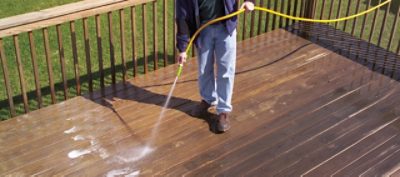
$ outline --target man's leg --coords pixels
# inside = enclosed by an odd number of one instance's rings
[[[216,41],[215,50],[217,61],[217,89],[218,101],[217,110],[218,114],[223,113],[228,113],[232,111],[232,106],[231,104],[233,89],[235,73],[236,59],[236,29],[230,36],[223,25],[220,25],[219,34]]]
[[[215,29],[211,26],[202,31],[198,40],[201,40],[201,46],[198,50],[198,82],[199,86],[200,94],[203,100],[209,104],[214,104],[217,100],[216,85],[214,73],[214,65],[215,61],[214,52],[215,46],[214,41]]]

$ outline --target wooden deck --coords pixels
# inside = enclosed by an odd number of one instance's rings
[[[56,175],[91,176],[101,175],[178,176],[208,176],[212,175],[235,176],[300,176],[322,176],[387,175],[400,176],[400,85],[398,81],[371,69],[366,65],[340,55],[337,51],[326,48],[304,39],[292,32],[280,29],[243,42],[238,45],[237,75],[235,85],[233,102],[232,129],[224,134],[216,134],[212,132],[212,120],[192,117],[188,114],[199,101],[196,78],[196,61],[191,59],[185,67],[183,75],[177,86],[169,108],[161,122],[157,131],[153,131],[165,100],[175,76],[176,66],[171,66],[131,80],[125,85],[121,84],[103,91],[104,97],[98,92],[86,97],[79,97],[0,123],[0,175],[29,175],[34,174],[44,176]],[[316,41],[324,41],[321,36]]]

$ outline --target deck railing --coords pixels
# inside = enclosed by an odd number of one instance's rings
[[[0,120],[5,119],[69,99],[75,96],[95,91],[128,79],[149,72],[176,62],[174,13],[175,0],[91,0],[70,4],[36,12],[7,18],[0,20],[0,59],[1,63],[0,92]],[[336,28],[342,30],[394,53],[400,54],[399,2],[394,0],[389,5],[373,13],[354,20],[339,23],[329,24]],[[358,12],[379,3],[374,0],[288,0],[256,0],[256,5],[270,8],[287,14],[312,18],[337,18]],[[296,22],[263,12],[255,12],[239,16],[238,37],[240,41],[276,29],[288,26]],[[196,52],[191,52],[193,57]],[[240,4],[244,1],[239,0]]]

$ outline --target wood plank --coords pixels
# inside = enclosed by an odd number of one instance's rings
[[[186,161],[178,166],[176,166],[175,171],[173,168],[166,173],[173,176],[178,175],[182,175],[189,170],[194,170],[209,163],[210,163],[211,159],[216,159],[214,160],[219,161],[219,156],[230,152],[247,144],[246,141],[252,141],[257,139],[262,135],[258,132],[263,131],[270,132],[279,129],[286,129],[282,127],[283,125],[294,124],[289,121],[295,116],[299,116],[300,117],[306,113],[308,109],[292,110],[276,118],[272,118],[276,116],[280,113],[279,109],[273,108],[266,109],[268,110],[264,110],[259,113],[255,112],[253,114],[258,115],[262,117],[271,117],[272,120],[267,124],[263,125],[259,131],[251,131],[251,133],[247,134],[243,137],[243,136],[233,139],[218,146],[211,148],[202,154],[196,156],[192,159]],[[303,88],[294,95],[293,96],[298,95],[296,96],[302,95],[307,100],[299,100],[292,102],[292,106],[297,105],[307,105],[315,108],[316,109],[319,105],[325,103],[320,99],[315,102],[315,95],[319,95],[321,98],[325,98],[325,102],[329,101],[333,97],[346,93],[344,87],[342,91],[336,90],[331,90],[334,92],[330,93],[329,91],[323,93],[309,92]],[[335,82],[331,82],[323,84],[321,82],[315,84],[322,84],[320,87],[329,88],[331,84],[336,84]],[[235,119],[240,121],[240,126],[242,131],[245,125],[242,125],[248,121],[241,121],[236,117]],[[241,105],[240,107],[246,110],[252,107],[248,103],[248,107]],[[220,146],[225,147],[231,147],[229,151],[219,148]],[[251,130],[258,129],[253,126],[250,127]],[[253,102],[257,106],[258,102]],[[322,89],[315,89],[318,90],[324,90]],[[282,89],[280,87],[276,89]],[[269,110],[275,110],[272,112]],[[318,88],[316,85],[315,88]],[[259,102],[261,103],[261,99]]]
[[[32,137],[29,138],[32,139]],[[195,71],[194,69],[193,71]],[[15,140],[14,142],[16,142]],[[278,48],[277,47],[277,49],[278,49]],[[50,124],[51,124],[51,123],[50,122]],[[57,128],[56,127],[56,129],[57,129]],[[33,131],[34,131],[34,130],[33,129]]]
[[[200,132],[196,133],[192,133],[198,135],[199,135]],[[93,167],[99,166],[97,165],[93,165]],[[103,167],[106,168],[111,168],[109,167]],[[88,168],[84,169],[87,170],[87,169]],[[200,131],[203,132],[205,131]],[[188,144],[190,144],[189,142]],[[164,149],[163,147],[162,149]],[[169,145],[168,146],[169,148]],[[164,153],[163,152],[163,154],[164,154]],[[156,164],[156,166],[157,166],[157,165]]]
[[[339,152],[343,147],[351,145],[359,136],[369,136],[370,134],[375,132],[375,129],[383,128],[382,124],[392,123],[393,121],[398,120],[398,117],[388,117],[388,122],[380,124],[382,122],[375,123],[380,120],[375,119],[377,110],[382,110],[382,108],[376,109],[378,108],[361,113],[363,117],[353,116],[351,111],[348,117],[336,123],[331,127],[318,133],[318,137],[313,138],[301,143],[301,146],[292,147],[288,153],[280,156],[278,159],[274,158],[273,162],[265,163],[249,173],[250,174],[254,174],[258,172],[267,171],[271,174],[282,175],[287,175],[300,174],[307,169],[306,165],[312,165],[316,161],[308,161],[308,164],[304,164],[303,160],[307,162],[307,157],[317,157],[318,161],[325,159],[336,152]],[[367,126],[364,128],[360,127],[358,124],[353,122],[363,121],[365,116]],[[305,149],[311,147],[318,147],[309,156],[309,152]],[[326,153],[322,149],[324,145],[328,146]],[[363,133],[358,133],[350,134],[354,131]],[[346,117],[346,114],[340,117]],[[341,143],[334,143],[337,141]],[[297,153],[297,156],[293,155]]]
[[[331,122],[336,120],[331,116],[325,119],[325,121],[320,120],[321,115],[329,115],[330,111],[335,110],[339,112],[346,108],[346,104],[347,105],[352,103],[347,103],[348,97],[347,99],[341,100],[331,103],[324,109],[318,108],[317,111],[311,112],[311,114],[304,117],[309,118],[304,121],[294,122],[288,125],[295,125],[300,128],[289,127],[285,128],[281,128],[279,131],[272,134],[268,134],[263,138],[256,140],[260,143],[254,143],[247,145],[250,147],[243,147],[227,156],[219,161],[220,162],[224,162],[224,168],[223,170],[218,167],[218,161],[215,163],[211,163],[195,171],[201,173],[215,173],[219,172],[226,175],[233,174],[236,172],[246,172],[245,168],[253,168],[253,164],[247,163],[245,162],[257,163],[261,163],[266,161],[265,157],[269,157],[267,162],[272,162],[273,157],[278,155],[280,152],[284,152],[288,149],[285,148],[291,148],[295,144],[297,144],[303,141],[302,139],[293,139],[289,137],[285,138],[279,136],[285,136],[288,132],[288,130],[291,130],[290,133],[294,133],[295,135],[300,136],[300,132],[306,133],[308,132],[309,136],[315,134],[312,132],[319,132],[319,130],[315,128],[319,128],[324,129],[319,126],[328,126],[330,121]],[[280,147],[279,149],[271,148],[271,153],[273,150],[273,154],[269,154],[269,156],[265,156],[262,154],[256,152],[261,150],[260,149],[264,148],[268,148],[272,145],[275,145],[272,147]],[[344,98],[351,96],[354,98],[356,92],[349,92],[353,94],[343,94],[347,96],[343,97]],[[274,141],[279,141],[281,144],[275,144]],[[252,160],[244,160],[253,157]],[[223,171],[225,169],[230,171]],[[314,127],[314,128],[310,128],[309,126]],[[250,154],[251,151],[253,155]],[[235,166],[231,166],[235,164]],[[257,159],[256,161],[253,160]]]
[[[380,146],[376,149],[365,155],[353,162],[349,164],[344,168],[337,171],[332,175],[336,176],[349,175],[360,174],[366,171],[369,167],[374,165],[383,159],[398,151],[399,151],[399,142],[400,140],[398,136],[394,138]]]
[[[391,173],[391,171],[398,169],[400,164],[400,151],[396,151],[398,152],[393,153],[389,156],[379,162],[371,167],[366,171],[361,174],[363,176],[373,176],[371,175],[378,176],[378,175],[387,176]]]
[[[82,97],[77,97],[61,103],[0,123],[0,170],[6,175],[24,174],[28,175],[53,176],[77,175],[94,176],[118,174],[122,175],[137,174],[142,176],[223,175],[241,175],[254,169],[262,171],[268,169],[267,175],[300,174],[311,175],[321,175],[321,170],[330,174],[347,174],[348,170],[356,169],[355,175],[363,172],[379,174],[384,173],[392,174],[396,172],[396,150],[399,131],[396,126],[400,110],[395,106],[400,95],[398,91],[398,82],[371,70],[360,64],[312,43],[284,30],[278,30],[238,43],[237,67],[233,101],[234,111],[231,116],[232,130],[224,134],[216,135],[210,132],[212,120],[192,118],[189,114],[199,100],[197,84],[196,60],[189,60],[174,92],[170,106],[164,117],[160,122],[158,131],[153,131],[170,87],[175,77],[177,66],[172,65],[148,74],[137,77]],[[376,155],[386,150],[390,150],[381,156]]]
[[[389,176],[391,177],[395,177],[400,175],[400,171],[398,168],[396,172],[395,170],[395,172],[390,174]]]

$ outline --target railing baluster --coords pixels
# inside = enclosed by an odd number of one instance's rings
[[[311,0],[314,2],[313,5],[313,12],[312,15],[313,13],[313,18],[316,17],[317,5],[317,0]]]
[[[55,104],[56,102],[55,90],[54,85],[53,73],[52,64],[50,49],[48,33],[48,29],[47,28],[43,28],[43,34],[45,50],[45,55],[47,64],[47,68],[48,74],[49,83],[51,94],[52,103]]]
[[[28,113],[29,111],[28,99],[26,89],[26,84],[25,80],[23,67],[22,64],[20,51],[18,35],[13,35],[14,46],[15,48],[15,53],[17,65],[19,77],[20,86],[21,90],[21,94],[23,99],[24,109],[25,113]]]
[[[259,11],[258,13],[259,15],[258,24],[258,28],[257,35],[260,35],[261,33],[262,24],[261,26],[262,23],[262,20],[263,12]],[[264,0],[260,0],[259,6],[262,7],[264,7]]]
[[[158,38],[157,33],[158,35],[157,24],[157,1],[153,1],[153,41],[154,59],[154,70],[157,70],[158,68]],[[192,52],[193,54],[195,53],[193,52]]]
[[[63,91],[64,95],[64,100],[67,100],[68,98],[68,85],[66,76],[65,61],[65,57],[63,43],[62,37],[61,26],[60,25],[56,25],[57,36],[58,42],[58,46],[59,56],[61,68],[61,72],[63,83],[63,87],[64,87]]]
[[[132,49],[132,53],[133,71],[133,77],[136,77],[137,73],[137,64],[136,43],[136,27],[135,12],[136,14],[135,6],[132,6],[131,9],[131,34],[132,40],[131,38]]]
[[[385,31],[386,24],[388,15],[390,11],[391,3],[390,3],[386,5],[386,10],[385,14],[383,18],[383,22],[381,26],[381,31],[380,29],[379,34],[380,32],[377,45],[381,47],[382,37]]]
[[[101,24],[100,15],[96,15],[95,17],[96,25],[96,31],[97,45],[97,49],[99,64],[100,81],[100,85],[101,89],[104,89],[105,87],[104,79],[103,58],[102,39],[101,34]]]
[[[168,47],[167,49],[168,43],[168,32],[167,27],[168,29],[167,13],[168,15],[167,10],[167,4],[168,0],[164,0],[163,5],[164,12],[163,19],[164,24],[163,29],[164,39],[163,44],[164,60],[164,67],[168,65]]]
[[[93,92],[93,80],[91,66],[91,56],[90,51],[91,53],[90,44],[88,30],[88,20],[87,18],[83,18],[83,28],[84,32],[85,48],[86,63],[87,71],[88,78],[89,92]]]
[[[347,17],[348,15],[349,17],[350,11],[352,5],[351,1],[352,3],[352,0],[349,0],[347,5],[346,14],[345,16]],[[343,31],[346,31],[347,24],[349,20],[345,20],[344,22]]]
[[[365,13],[365,16],[363,20],[360,34],[360,38],[362,39],[364,38],[364,34],[367,20],[368,20],[368,14],[369,16],[368,12],[366,15]],[[367,3],[366,9],[370,9],[369,8],[371,4],[371,0],[368,0],[368,5]]]
[[[30,48],[31,59],[33,67],[34,76],[35,84],[36,95],[37,97],[38,107],[39,109],[43,107],[41,89],[38,67],[37,58],[35,47],[34,38],[32,31],[28,32]]]
[[[284,12],[284,8],[285,2],[286,0],[281,0],[280,7],[280,12],[282,13],[286,13]],[[279,18],[279,28],[282,28],[283,26],[283,21],[284,23],[283,18],[281,15]]]
[[[12,117],[16,116],[15,106],[14,104],[13,97],[13,93],[11,87],[9,76],[8,66],[7,65],[7,61],[3,45],[3,40],[4,39],[0,38],[0,58],[3,74],[5,87],[6,87],[7,96],[10,109],[10,113]]]
[[[71,21],[70,24],[71,41],[72,45],[72,49],[74,64],[74,71],[75,75],[76,87],[77,95],[81,95],[80,77],[79,65],[77,49],[76,33],[75,28],[75,21]]]
[[[238,18],[237,21],[238,21],[237,28],[236,28],[238,36],[238,40],[242,40],[241,39],[240,35],[242,31],[240,30],[242,30],[241,25],[242,27],[241,22],[242,24],[241,16],[243,15],[238,15],[237,18]],[[241,3],[242,5],[241,0],[234,0],[236,1],[238,5],[236,10],[239,10],[240,8]]]
[[[269,26],[270,20],[270,13],[266,13],[265,17],[266,15],[265,27],[264,32],[268,32],[269,30],[269,28],[270,24]],[[267,3],[267,8],[271,8],[271,0],[268,0]]]
[[[108,18],[108,22],[109,40],[109,44],[110,56],[111,70],[112,80],[112,84],[116,84],[116,77],[115,60],[115,52],[113,36],[112,13],[113,12],[108,12],[107,14]]]
[[[325,7],[326,0],[322,0],[322,2],[320,14],[320,19],[323,19]]]
[[[305,17],[305,5],[306,1],[305,3],[306,0],[299,0],[301,1],[300,6],[300,15],[301,17]]]
[[[352,36],[354,36],[355,32],[355,30],[358,18],[355,18],[353,21],[351,33]],[[360,4],[361,0],[357,0],[357,3],[355,13],[357,14],[358,13],[360,8]]]
[[[143,31],[142,36],[143,34],[143,49],[144,65],[144,74],[147,74],[148,72],[148,66],[147,49],[147,25],[146,10],[146,6],[145,2],[142,6],[142,19]]]
[[[295,0],[294,3],[295,3],[294,6],[293,12],[293,16],[298,16],[298,13],[297,15],[298,12],[297,13],[299,3],[298,1],[300,0]],[[292,24],[296,22],[295,20],[292,20]]]
[[[273,18],[272,26],[272,30],[276,29],[277,19],[277,15],[274,14],[272,18]],[[278,0],[275,0],[274,2],[274,6],[273,10],[276,11],[278,10]]]
[[[399,72],[400,74],[400,72],[395,70],[396,66],[397,68],[397,63],[400,62],[396,59],[393,65],[393,69],[392,70],[393,72],[391,74],[391,78],[395,78],[394,77],[395,72]],[[398,42],[397,55],[400,56],[400,39]]]
[[[292,5],[291,0],[289,0],[287,6],[287,14],[292,15],[293,15],[291,12],[291,3]],[[290,19],[288,18],[286,18],[286,26],[288,26],[290,21]]]
[[[120,9],[119,11],[120,23],[120,41],[121,53],[122,71],[123,76],[122,76],[124,84],[125,83],[127,79],[127,75],[126,73],[127,69],[126,62],[126,51],[125,34],[125,22],[124,13],[124,9]]]
[[[338,7],[336,15],[336,18],[340,18],[341,7],[342,1],[343,0],[339,0]],[[335,22],[335,28],[337,28],[337,27],[339,23],[340,22]]]
[[[331,19],[333,15],[334,2],[337,0],[331,0],[329,14],[328,19]]]
[[[391,33],[387,47],[387,50],[390,51],[392,47],[393,41],[396,33],[397,25],[398,27],[398,22],[400,14],[400,5],[397,10],[397,14],[396,12],[395,17],[393,24],[394,23],[391,30]]]
[[[245,40],[246,38],[247,27],[246,22],[247,13],[244,13],[243,16],[243,25],[242,30],[243,28],[242,33],[242,40]]]
[[[397,51],[397,55],[399,55],[400,57],[400,39],[399,41]]]
[[[369,38],[368,40],[370,44],[372,40],[372,37],[373,39],[376,23],[376,21],[379,14],[379,10],[375,10],[377,11],[374,11],[374,16],[371,29]],[[379,0],[379,5],[381,2],[381,0]]]
[[[316,8],[315,7],[316,5],[315,0],[307,0],[305,4],[304,11],[305,9],[305,14],[303,15],[307,18],[314,18],[316,10],[315,10]]]
[[[255,35],[253,34],[254,32],[254,26],[255,16],[255,12],[253,11],[252,10],[251,15],[250,30],[250,38],[251,38]]]

